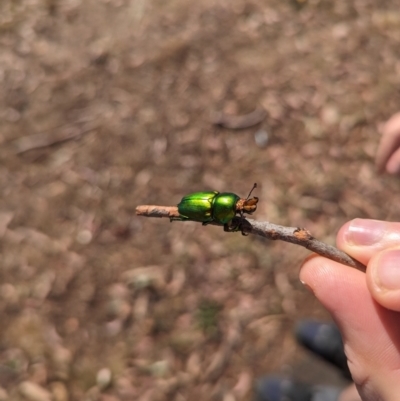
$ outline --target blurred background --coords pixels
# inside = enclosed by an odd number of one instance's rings
[[[400,109],[400,12],[396,1],[342,0],[199,0],[1,0],[0,13],[0,400],[184,401],[189,400],[252,400],[251,385],[257,376],[280,371],[314,383],[340,383],[340,377],[297,347],[292,335],[294,324],[303,317],[330,319],[298,281],[299,265],[310,252],[294,245],[223,232],[221,227],[135,217],[135,207],[140,204],[176,205],[185,194],[201,190],[229,191],[245,197],[255,181],[260,202],[254,218],[282,225],[306,227],[317,238],[334,245],[336,232],[343,223],[355,217],[399,220],[399,179],[376,175],[373,160],[379,140],[378,124]],[[258,109],[266,110],[266,117],[250,128],[238,130],[214,125],[216,112],[238,117]]]

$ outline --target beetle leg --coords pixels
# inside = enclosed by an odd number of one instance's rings
[[[223,225],[224,229],[224,232],[232,232],[234,231],[231,226],[227,223]]]
[[[237,224],[232,231],[238,231],[240,230],[242,235],[244,236],[248,236],[250,234],[243,230],[243,223],[246,221],[242,211],[240,213],[240,222],[237,223]]]
[[[244,218],[245,217],[241,216],[241,220],[237,225],[235,228],[235,231],[241,231],[242,236],[247,236],[250,234],[243,231],[243,224]]]
[[[236,232],[240,230],[240,224],[238,225],[234,225],[229,223],[225,223],[227,224],[224,224],[224,231],[227,232]]]

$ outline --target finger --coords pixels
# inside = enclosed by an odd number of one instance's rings
[[[369,326],[368,330],[374,330],[374,325],[369,325],[370,320],[375,313],[369,315],[368,312],[371,308],[372,298],[367,289],[365,276],[362,272],[348,268],[338,263],[330,261],[322,257],[317,256],[307,260],[301,268],[300,279],[303,283],[307,285],[318,299],[328,310],[337,322],[342,333],[347,338],[355,338],[359,336],[362,338],[361,334],[368,335],[368,331],[364,332],[364,326]],[[348,325],[351,321],[353,326]],[[362,312],[367,309],[367,313]]]
[[[400,316],[397,312],[390,311],[377,304],[372,297],[367,287],[365,274],[337,263],[321,257],[315,257],[306,261],[301,270],[300,275],[301,281],[309,287],[318,299],[331,314],[338,325],[343,336],[346,354],[354,382],[358,385],[363,395],[373,387],[384,393],[392,382],[400,383],[399,377],[400,359],[398,348],[400,344],[400,332],[398,323]],[[399,386],[396,391],[400,391]]]
[[[372,256],[385,249],[400,245],[400,223],[366,219],[355,219],[342,226],[337,236],[337,244],[339,248],[367,266]]]
[[[387,162],[385,167],[387,172],[390,174],[399,174],[400,172],[400,151],[399,146],[398,145],[397,148],[389,158]]]
[[[382,137],[378,149],[376,156],[376,165],[379,172],[384,172],[386,164],[390,157],[394,152],[400,145],[400,113],[396,113],[386,122],[382,130]]]
[[[367,269],[367,283],[370,291],[373,297],[379,304],[388,309],[396,311],[400,311],[400,245],[395,248],[386,249],[373,256],[371,259]]]

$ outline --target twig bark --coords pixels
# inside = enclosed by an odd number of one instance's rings
[[[151,217],[167,217],[171,218],[175,217],[179,217],[178,207],[174,206],[166,206],[146,205],[140,205],[136,207],[136,214],[140,216]]]
[[[242,219],[236,216],[233,220],[234,225],[239,224],[243,232],[258,235],[273,240],[280,240],[302,246],[320,255],[332,260],[359,270],[365,272],[366,268],[363,264],[343,252],[332,246],[318,240],[313,237],[309,231],[303,228],[282,226],[263,221],[263,222],[250,219]],[[179,218],[179,213],[176,206],[167,206],[141,205],[136,207],[136,214],[140,216],[151,217],[160,217]]]

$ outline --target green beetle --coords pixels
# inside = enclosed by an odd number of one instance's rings
[[[227,192],[221,193],[217,191],[207,191],[192,193],[184,196],[177,206],[180,217],[170,219],[172,220],[191,221],[195,221],[202,222],[204,226],[213,222],[223,224],[225,231],[238,231],[241,225],[231,225],[230,223],[236,215],[243,217],[243,213],[251,214],[257,209],[258,197],[249,198],[252,192],[257,185],[255,184],[246,199],[242,199],[236,194]],[[241,234],[244,234],[243,229]]]

